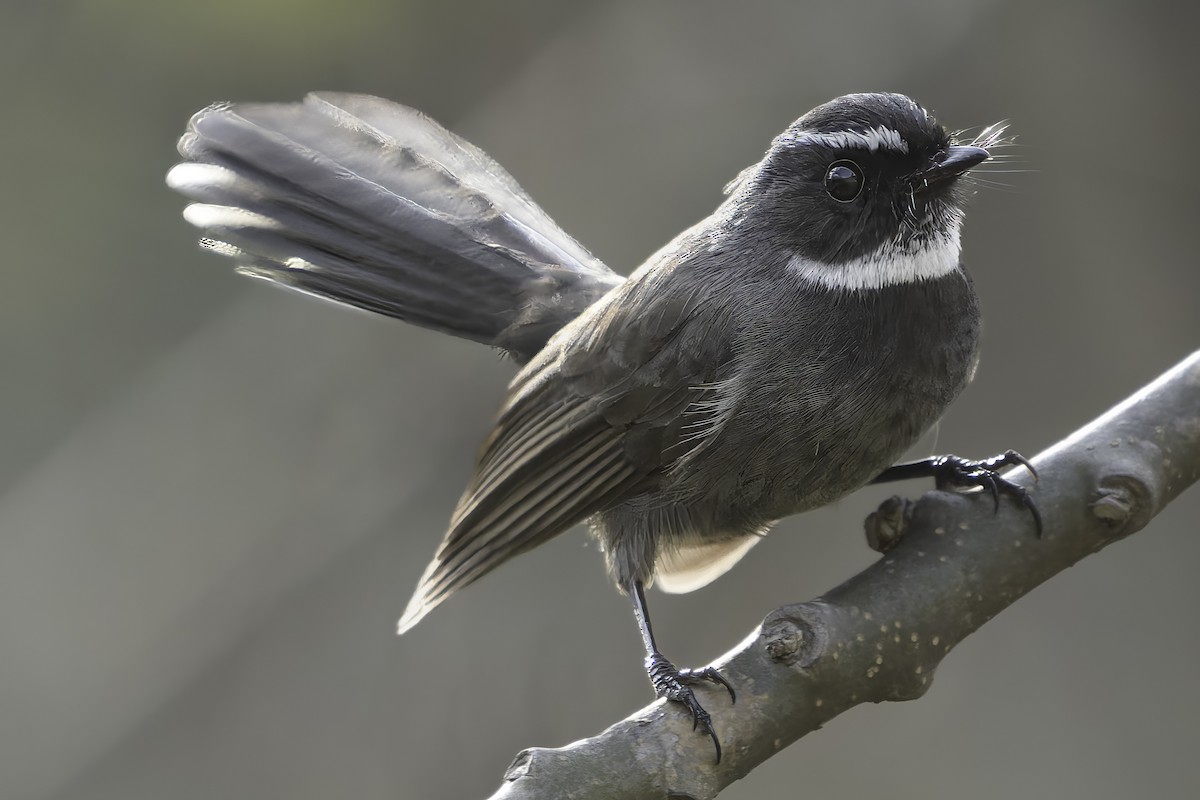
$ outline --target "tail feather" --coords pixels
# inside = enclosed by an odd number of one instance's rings
[[[184,217],[205,232],[204,245],[237,261],[241,272],[306,292],[505,349],[521,361],[530,358],[552,334],[622,280],[554,224],[504,169],[479,150],[413,109],[364,95],[316,94],[301,103],[216,105],[195,114],[178,147],[185,160],[168,174],[168,185],[195,201]]]

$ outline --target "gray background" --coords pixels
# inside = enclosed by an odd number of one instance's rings
[[[596,731],[651,699],[628,606],[606,583],[600,557],[578,531],[514,562],[457,597],[403,639],[392,628],[438,539],[511,369],[485,349],[250,283],[198,248],[162,178],[189,113],[217,99],[289,100],[318,87],[377,93],[422,108],[495,155],[569,232],[622,272],[716,205],[722,185],[761,154],[771,136],[812,105],[847,91],[893,89],[916,96],[953,128],[1011,119],[1027,173],[993,175],[1011,188],[980,193],[970,212],[964,246],[987,313],[982,370],[941,426],[936,449],[983,456],[1011,446],[1035,454],[1200,345],[1200,270],[1194,250],[1198,182],[1195,23],[1174,5],[926,0],[918,3],[522,2],[494,3],[256,0],[78,2],[0,2],[0,244],[0,425],[0,798],[460,798],[487,795],[521,746],[561,744]],[[854,709],[729,789],[726,797],[1196,797],[1200,693],[1196,673],[1200,493],[1192,489],[1141,535],[1095,556],[1018,603],[947,658],[929,695],[915,703]],[[871,562],[860,520],[886,492],[871,490],[784,524],[722,581],[689,596],[651,598],[664,649],[682,664],[701,664],[730,648],[773,606],[818,594]]]

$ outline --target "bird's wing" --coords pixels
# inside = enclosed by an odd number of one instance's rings
[[[647,490],[661,471],[700,442],[686,428],[696,422],[687,409],[703,399],[714,372],[727,362],[723,342],[700,331],[693,314],[704,302],[699,291],[673,294],[669,288],[658,292],[633,278],[632,283],[600,303],[561,333],[515,380],[491,434],[481,450],[474,477],[459,503],[445,538],[420,583],[399,625],[402,633],[449,596],[515,555],[541,544],[598,511]]]

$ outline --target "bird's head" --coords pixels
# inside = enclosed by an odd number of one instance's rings
[[[990,157],[986,147],[998,134],[992,129],[969,144],[960,144],[921,106],[902,94],[866,93],[841,96],[808,112],[775,139],[763,160],[749,170],[732,190],[739,215],[754,231],[765,231],[790,252],[789,268],[807,278],[834,288],[872,288],[934,277],[959,268],[959,235],[966,192],[960,179],[967,171]]]

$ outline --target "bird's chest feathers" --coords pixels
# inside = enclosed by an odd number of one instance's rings
[[[978,308],[968,280],[958,271],[941,278],[865,291],[809,294],[790,319],[776,314],[749,339],[743,360],[742,395],[735,404],[739,423],[726,429],[744,432],[729,450],[743,454],[736,468],[747,475],[755,474],[808,487],[824,500],[857,486],[897,457],[934,423],[966,384],[974,364],[978,333]]]

